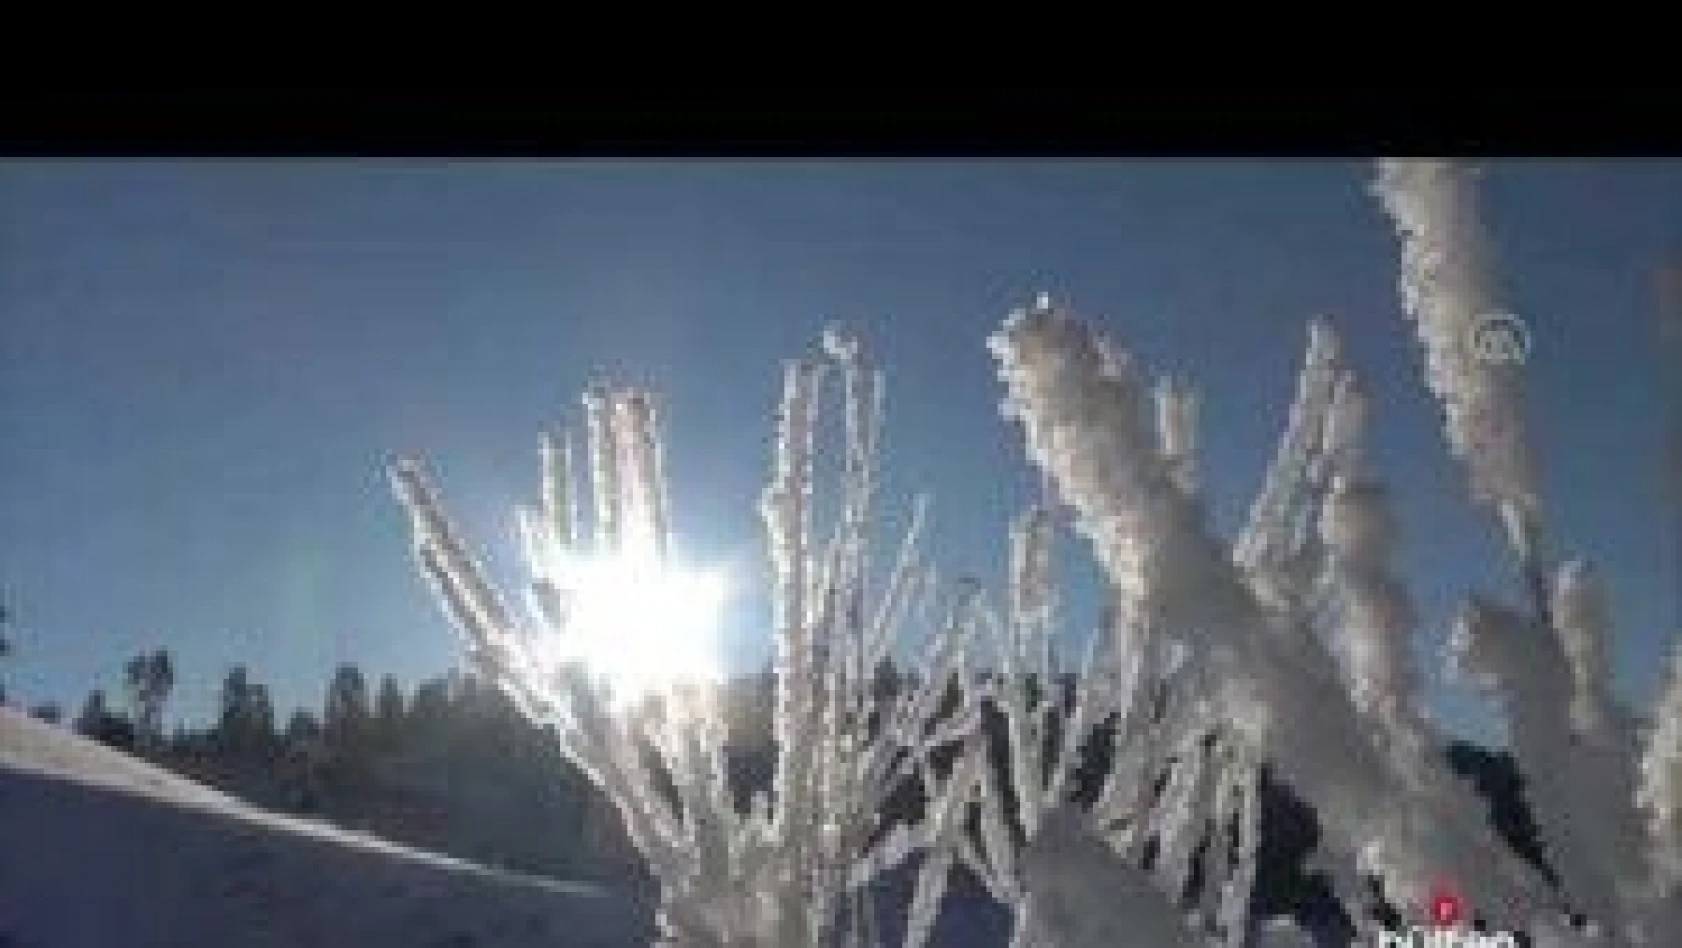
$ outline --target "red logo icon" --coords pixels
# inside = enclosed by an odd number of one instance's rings
[[[1429,912],[1432,923],[1439,927],[1451,927],[1460,922],[1464,915],[1465,905],[1460,897],[1446,887],[1438,887],[1432,894],[1429,905]]]

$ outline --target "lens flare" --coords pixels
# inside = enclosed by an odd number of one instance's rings
[[[606,680],[616,704],[629,704],[684,683],[717,681],[720,671],[720,619],[729,589],[723,572],[682,566],[670,557],[659,556],[649,545],[637,544],[616,551],[582,555],[562,552],[551,559],[549,576],[562,601],[564,627],[545,636],[537,649],[539,665],[551,669],[568,662],[579,662],[590,675]]]

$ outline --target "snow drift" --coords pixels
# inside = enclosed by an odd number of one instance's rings
[[[631,903],[594,889],[498,873],[456,860],[434,856],[312,822],[265,813],[225,795],[13,710],[0,707],[0,944],[12,948],[266,948],[437,948],[646,945],[651,933],[644,913]]]

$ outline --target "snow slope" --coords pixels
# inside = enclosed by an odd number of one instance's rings
[[[10,709],[0,708],[0,948],[268,948],[537,948],[647,945],[652,935],[646,914],[630,901],[587,887],[505,874],[307,821],[269,813]]]

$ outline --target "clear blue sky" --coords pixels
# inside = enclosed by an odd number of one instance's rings
[[[1358,162],[904,163],[120,162],[0,164],[0,587],[14,615],[15,656],[2,672],[17,697],[77,705],[91,686],[115,687],[122,661],[138,649],[166,646],[179,660],[175,715],[204,716],[230,663],[249,662],[285,707],[318,702],[333,664],[348,660],[413,681],[455,661],[455,639],[414,570],[381,466],[392,451],[419,451],[434,462],[457,516],[512,579],[510,504],[535,490],[535,438],[594,376],[650,383],[666,395],[679,531],[696,556],[729,560],[750,582],[762,568],[755,501],[766,477],[780,360],[807,351],[825,322],[840,317],[863,329],[888,372],[888,498],[933,490],[937,556],[946,573],[1001,574],[1005,523],[1034,483],[997,408],[1001,394],[982,340],[1010,310],[1044,288],[1100,322],[1156,368],[1189,374],[1204,393],[1204,457],[1218,523],[1229,528],[1242,513],[1278,432],[1311,315],[1333,318],[1376,397],[1377,460],[1399,494],[1405,561],[1426,617],[1421,658],[1432,658],[1455,599],[1473,585],[1513,590],[1488,525],[1469,507],[1417,374],[1418,354],[1397,304],[1395,239],[1367,189],[1369,169]],[[1618,675],[1626,695],[1647,699],[1675,624],[1676,568],[1669,555],[1660,463],[1664,398],[1651,287],[1654,267],[1682,253],[1682,163],[1497,163],[1485,177],[1484,203],[1512,304],[1534,333],[1532,407],[1556,536],[1600,565],[1611,585],[1619,628]],[[747,596],[733,610],[732,654],[745,665],[765,654],[763,603]],[[1476,720],[1464,695],[1436,684],[1437,702],[1455,722]]]

